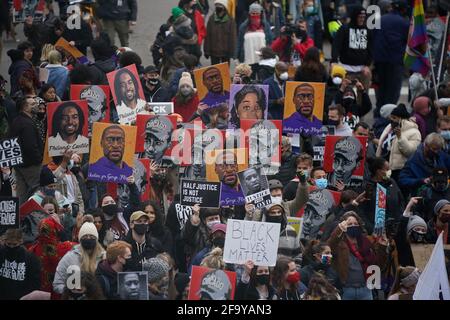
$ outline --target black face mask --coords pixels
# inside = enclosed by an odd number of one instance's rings
[[[215,9],[216,14],[219,16],[221,16],[224,11],[224,9],[220,7],[219,7]]]
[[[334,120],[328,119],[327,124],[333,126],[338,126],[340,122],[339,120]]]
[[[444,223],[449,223],[450,221],[450,215],[444,215],[440,217],[439,216],[439,220],[443,223],[446,224]]]
[[[283,219],[282,215],[278,216],[273,216],[267,215],[266,218],[266,222],[273,223],[279,223],[281,224],[283,220]]]
[[[117,213],[118,212],[118,208],[117,204],[110,204],[105,206],[104,207],[103,205],[102,210],[106,215],[111,216],[115,216]]]
[[[97,239],[82,239],[80,242],[81,245],[83,249],[87,250],[91,250],[95,248],[97,244]]]
[[[167,177],[167,174],[165,173],[156,173],[153,175],[153,179],[159,182],[163,182],[166,181]]]
[[[446,191],[448,187],[448,183],[446,182],[435,182],[434,185],[434,189],[437,191],[441,192]]]
[[[55,194],[56,190],[50,188],[44,187],[43,192],[46,196],[55,197]]]
[[[73,166],[70,170],[74,175],[78,175],[81,169],[81,167],[79,166]]]
[[[224,247],[225,242],[225,238],[221,237],[217,237],[212,240],[212,243],[214,247],[218,247],[223,249]]]
[[[44,113],[37,113],[37,115],[36,115],[39,120],[40,120],[44,119],[46,114]]]
[[[123,267],[123,271],[132,271],[133,269],[133,265],[131,257],[127,259],[124,260],[126,261]]]
[[[422,234],[415,231],[412,231],[410,235],[410,239],[412,243],[426,243],[425,238],[425,234]]]
[[[135,224],[133,228],[134,231],[139,235],[144,235],[148,230],[148,224]]]
[[[151,79],[147,80],[150,85],[153,86],[157,86],[160,82],[160,80],[158,79]]]
[[[352,238],[359,238],[362,232],[360,226],[352,226],[347,228],[347,235],[351,237]]]
[[[347,97],[343,98],[343,105],[347,106],[351,106],[354,102],[356,100],[352,97]]]
[[[19,251],[20,251],[21,247],[21,246],[12,247],[6,246],[5,247],[6,254],[8,257],[12,257],[16,256]]]
[[[262,285],[268,285],[270,282],[270,275],[266,274],[262,274],[264,275],[256,275],[256,280],[257,284]]]

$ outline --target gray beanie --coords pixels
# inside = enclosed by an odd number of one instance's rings
[[[170,269],[169,265],[163,260],[158,258],[151,258],[143,262],[142,266],[142,270],[147,272],[148,274],[148,282],[150,283],[154,283],[160,280],[166,276]]]
[[[394,104],[384,104],[380,109],[380,114],[382,118],[388,119],[388,118],[393,110],[398,106]]]
[[[438,215],[440,210],[446,205],[450,205],[450,201],[446,200],[447,199],[443,199],[439,201],[435,204],[434,211],[435,215]]]
[[[415,227],[425,227],[423,228],[427,229],[427,224],[420,216],[414,215],[410,217],[407,226],[407,235],[408,235],[412,232]]]
[[[263,8],[260,4],[256,3],[252,3],[249,7],[249,14],[258,13],[259,13],[259,14],[263,12]]]

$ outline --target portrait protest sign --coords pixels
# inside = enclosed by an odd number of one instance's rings
[[[18,198],[14,197],[0,197],[0,236],[3,235],[6,230],[12,228],[18,229],[20,227],[19,204]]]
[[[339,181],[349,187],[358,187],[361,185],[364,173],[364,166],[366,154],[367,137],[359,136],[327,136],[325,142],[324,170],[329,174],[329,179],[330,185],[335,187]]]
[[[272,175],[277,173],[281,164],[281,148],[280,148],[282,137],[282,120],[241,120],[241,124],[240,126],[245,137],[245,146],[249,151],[249,165],[262,165],[263,173],[265,175]]]
[[[230,96],[230,87],[231,81],[228,63],[223,63],[219,64],[213,65],[207,67],[196,69],[194,71],[195,82],[200,103],[206,104],[210,108],[216,107],[222,104],[228,104]]]
[[[7,139],[0,141],[0,168],[9,167],[13,167],[19,165],[23,163],[22,152],[17,138],[13,138]]]
[[[263,222],[228,219],[226,236],[223,256],[226,263],[244,264],[249,260],[253,261],[256,266],[275,266],[277,258],[278,245],[280,234],[280,224]]]
[[[118,286],[117,291],[119,295],[121,300],[149,300],[148,287],[148,272],[142,271],[140,272],[121,272],[117,273],[117,279],[118,277],[117,286]]]
[[[302,82],[288,81],[286,84],[286,89],[283,122],[283,132],[286,133],[300,134],[304,136],[312,136],[319,135],[322,127],[325,92],[325,83],[311,82]]]
[[[385,219],[386,207],[386,198],[387,192],[386,188],[381,185],[377,182],[376,192],[375,215],[374,230],[374,234],[378,236],[382,236],[385,229]]]
[[[292,227],[293,227],[297,235],[296,239],[297,243],[300,239],[302,231],[303,222],[303,218],[289,216],[288,218],[287,216],[287,224]]]
[[[29,214],[35,211],[43,211],[43,210],[42,206],[33,199],[30,199],[21,205],[19,210],[20,214],[20,220],[22,220]]]
[[[142,153],[142,158],[147,158],[152,160],[159,164],[167,164],[173,161],[172,150],[176,143],[174,137],[174,133],[177,127],[176,116],[172,115],[138,115],[136,123],[137,125],[137,130],[136,153]]]
[[[317,136],[313,136],[312,138],[313,150],[313,160],[314,166],[323,166],[324,157],[325,151],[325,141],[327,136],[331,136],[335,135],[335,126],[324,125],[321,129],[321,134]]]
[[[262,175],[262,171],[261,167],[255,166],[247,169],[238,173],[239,181],[242,188],[243,193],[245,196],[246,202],[255,205],[255,207],[259,209],[264,207],[272,203],[272,198],[270,192],[267,176]]]
[[[88,110],[87,101],[83,100],[72,100],[74,101],[55,102],[47,104],[48,123],[48,127],[47,131],[48,135],[48,152],[51,157],[63,155],[66,150],[71,150],[75,153],[80,154],[89,153],[88,122]]]
[[[125,184],[127,183],[127,178],[133,174],[134,158],[134,154],[136,139],[136,127],[105,123],[96,122],[93,126],[93,132],[91,149],[89,161],[88,179],[103,182],[111,182]]]
[[[180,188],[180,203],[183,205],[188,205],[192,206],[198,204],[204,208],[219,208],[220,202],[221,184],[212,182],[201,181],[197,180],[181,179]]]
[[[192,271],[189,291],[188,300],[234,300],[234,298],[236,287],[236,273],[231,271],[226,271],[219,269],[212,269],[200,266],[192,266]]]
[[[168,115],[174,113],[174,103],[172,102],[151,102],[153,103],[148,103],[149,106],[152,111],[153,112],[157,115]]]
[[[150,159],[138,159],[138,160],[141,164],[141,166],[137,165],[135,165],[135,181],[137,177],[137,183],[136,183],[141,194],[141,201],[146,201],[150,200],[150,195],[152,191],[150,180],[151,173],[150,170]],[[144,170],[144,172],[141,171]]]
[[[249,84],[245,85],[239,84],[232,84],[229,103],[229,111],[230,113],[229,128],[240,128],[240,121],[248,119],[259,120],[267,119],[268,109],[268,98],[269,90],[268,85],[257,85]]]
[[[93,132],[92,131],[92,124],[95,122],[109,122],[110,118],[110,91],[108,86],[104,85],[70,85],[70,96],[71,100],[86,100],[88,107],[88,113],[89,133]]]
[[[55,48],[60,51],[63,52],[66,57],[72,57],[82,64],[87,64],[89,63],[89,59],[80,51],[75,47],[70,44],[65,38],[62,37],[61,36],[55,44]]]
[[[145,109],[147,103],[146,102],[143,90],[135,64],[128,66],[111,72],[107,74],[109,85],[119,118],[119,123],[124,124],[135,124],[137,114],[149,114]]]
[[[12,0],[11,3],[13,22],[14,24],[21,23],[25,22],[26,18],[30,16],[33,18],[33,22],[41,22],[43,18],[44,12],[45,0]]]

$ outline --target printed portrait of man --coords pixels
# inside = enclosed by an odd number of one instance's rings
[[[319,135],[322,127],[322,122],[313,114],[314,110],[315,92],[314,87],[308,83],[302,83],[295,88],[293,96],[293,100],[296,111],[284,120],[283,121],[283,132],[290,133],[299,133],[306,136]]]
[[[94,85],[88,86],[84,88],[80,91],[80,99],[87,100],[88,105],[89,117],[89,121],[90,127],[92,127],[92,123],[101,121],[105,118],[107,107],[107,98],[103,90],[99,86]]]
[[[264,120],[254,123],[251,127],[249,133],[249,165],[262,165],[264,174],[275,174],[278,170],[278,166],[274,165],[281,160],[272,158],[279,153],[279,144],[280,138],[279,136],[280,132],[273,122]]]
[[[145,157],[153,160],[158,163],[162,163],[166,150],[171,146],[171,142],[172,134],[174,128],[172,123],[168,117],[160,116],[156,116],[149,119],[145,125],[144,152]]]
[[[304,211],[302,233],[301,238],[309,240],[316,238],[322,225],[325,223],[327,215],[328,215],[334,204],[334,199],[333,195],[329,190],[325,189],[318,189],[313,191],[309,193],[309,198]]]
[[[363,147],[358,139],[352,136],[344,137],[337,141],[334,147],[333,171],[330,177],[330,181],[331,185],[335,186],[336,182],[340,181],[347,185],[351,182],[353,173],[358,166],[360,162],[363,158],[362,154],[363,152]]]
[[[215,172],[219,178],[219,181],[222,182],[221,189],[221,205],[239,205],[245,203],[245,199],[241,187],[238,182],[238,163],[236,154],[230,150],[223,150],[217,154],[215,161]]]
[[[104,156],[102,157],[95,163],[90,165],[89,171],[97,174],[109,176],[107,175],[122,176],[126,178],[121,181],[132,175],[133,169],[123,160],[125,149],[126,136],[124,130],[118,125],[111,125],[104,130],[101,137],[101,145]]]
[[[208,146],[209,150],[221,148],[221,135],[219,131],[215,130],[205,130],[201,134],[197,134],[194,138],[194,142],[192,148],[192,165],[187,168],[187,176],[194,179],[199,178],[206,178],[206,172],[205,151]]]
[[[207,88],[208,92],[205,96],[200,102],[203,103],[209,106],[209,107],[213,107],[219,104],[224,103],[228,103],[230,93],[224,89],[224,85],[221,72],[217,67],[212,66],[208,68],[203,72],[202,79],[203,85]]]
[[[119,273],[119,282],[118,280],[120,300],[144,300],[146,297],[142,297],[142,291],[147,290],[146,286],[147,286],[146,280],[140,278],[144,278],[145,275],[141,275],[137,272],[128,272],[124,273]]]
[[[250,168],[240,173],[239,172],[239,176],[242,188],[245,195],[251,195],[259,192],[263,190],[262,185],[262,180],[260,175],[259,168],[258,170],[254,168]]]
[[[52,118],[52,135],[48,138],[50,156],[59,155],[63,154],[66,148],[69,147],[77,153],[84,153],[89,152],[89,139],[85,136],[83,136],[83,131],[85,123],[85,116],[80,106],[76,103],[72,101],[67,101],[58,106]],[[53,147],[62,147],[56,151],[52,151]]]
[[[136,115],[141,112],[145,110],[146,101],[139,97],[139,81],[136,77],[130,70],[123,68],[118,71],[115,75],[114,82],[114,88],[116,96],[117,101],[116,105],[120,123],[128,124],[135,121]]]
[[[145,167],[142,162],[135,158],[134,163],[133,176],[135,180],[135,184],[138,190],[138,192],[141,196],[143,194],[149,182],[147,178],[147,172]],[[119,202],[122,208],[129,206],[130,202],[130,189],[128,184],[119,184],[118,187]]]
[[[223,270],[217,269],[206,272],[203,276],[200,283],[200,289],[197,294],[200,296],[200,300],[231,300],[232,286],[230,281],[226,273]]]

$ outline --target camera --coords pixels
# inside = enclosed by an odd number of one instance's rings
[[[303,40],[306,38],[306,31],[305,31],[301,29],[297,26],[292,24],[288,24],[285,26],[285,30],[282,32],[282,36],[283,35],[291,37],[293,33],[298,39]]]

